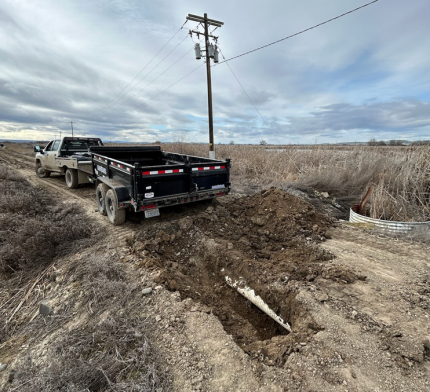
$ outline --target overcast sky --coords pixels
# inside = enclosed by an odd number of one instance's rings
[[[49,139],[70,133],[70,121],[74,121],[75,135],[100,137],[106,140],[152,142],[156,140],[208,142],[207,91],[204,61],[195,59],[193,48],[199,38],[187,36],[188,29],[197,27],[197,22],[189,22],[180,30],[188,13],[207,16],[226,23],[214,32],[224,55],[229,58],[290,35],[365,4],[371,0],[221,0],[215,1],[170,0],[0,0],[0,139]],[[225,63],[212,67],[215,143],[257,143],[261,140],[276,144],[309,143],[403,139],[430,139],[430,2],[426,0],[380,0],[374,4],[305,33],[229,62],[231,68],[264,120],[260,116]],[[171,40],[154,59],[154,55]],[[145,67],[139,76],[125,87]]]

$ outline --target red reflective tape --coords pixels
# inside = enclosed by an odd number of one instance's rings
[[[211,166],[209,167],[204,167],[192,168],[193,171],[197,171],[212,170],[224,169],[227,167],[225,166]]]
[[[178,173],[183,172],[183,169],[170,169],[172,170],[168,170],[150,171],[142,172],[142,175],[150,175],[165,174]]]

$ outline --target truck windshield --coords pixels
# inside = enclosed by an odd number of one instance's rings
[[[100,141],[96,140],[66,140],[63,147],[66,150],[71,151],[76,150],[74,151],[87,150],[91,146],[98,146]]]

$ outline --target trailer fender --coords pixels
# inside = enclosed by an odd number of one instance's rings
[[[131,203],[131,198],[130,190],[123,184],[115,180],[111,179],[107,177],[97,177],[97,184],[102,183],[106,184],[109,188],[115,191],[117,197],[118,203],[118,209],[130,207]]]

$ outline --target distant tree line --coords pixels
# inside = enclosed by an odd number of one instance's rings
[[[370,146],[403,146],[404,144],[404,142],[400,140],[391,140],[387,141],[387,142],[383,140],[379,140],[379,141],[374,138],[370,139],[367,144]]]
[[[421,140],[419,141],[415,141],[410,144],[413,146],[421,146],[430,145],[430,140]]]
[[[370,140],[367,143],[368,146],[403,146],[407,145],[416,146],[430,145],[430,140],[423,140],[411,142],[406,142],[402,140],[388,140],[390,141],[379,140],[379,141],[374,138]]]

